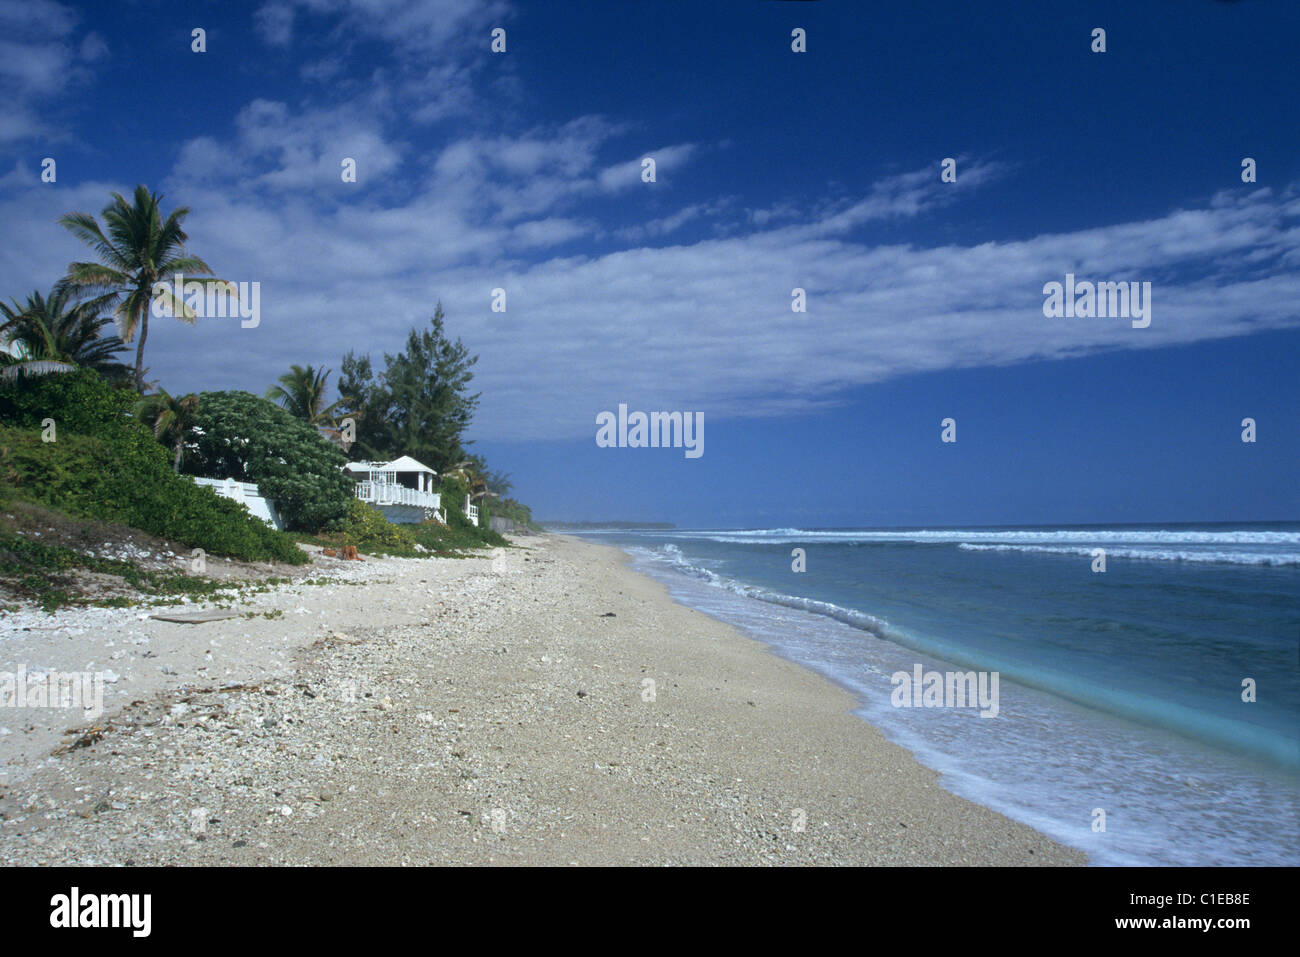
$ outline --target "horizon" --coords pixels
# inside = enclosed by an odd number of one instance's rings
[[[382,358],[444,303],[448,333],[480,357],[471,390],[483,393],[468,447],[515,482],[512,495],[552,521],[614,521],[623,514],[653,514],[681,526],[962,527],[1296,521],[1300,512],[1300,107],[1295,98],[1300,5],[1194,0],[1175,17],[1117,2],[1037,4],[1006,23],[952,0],[870,11],[845,3],[719,3],[665,19],[658,4],[518,3],[513,0],[267,0],[176,9],[158,0],[134,0],[107,17],[96,3],[0,0],[7,53],[0,88],[10,105],[0,129],[0,207],[22,240],[0,250],[0,299],[47,290],[85,249],[55,221],[73,210],[98,214],[110,195],[142,183],[164,195],[163,211],[189,205],[189,247],[226,280],[260,283],[259,321],[151,322],[146,365],[171,393],[241,389],[259,395],[295,362],[338,371],[346,350]],[[703,452],[601,445],[599,417],[620,408],[699,415]],[[202,118],[170,121],[177,88]],[[1244,419],[1258,424],[1255,442],[1241,441]],[[41,181],[45,160],[57,160],[57,179]],[[491,50],[496,28],[507,31],[505,52]]]
[[[679,531],[683,532],[788,531],[796,532],[903,531],[943,530],[960,531],[1012,529],[1043,529],[1047,530],[1135,528],[1145,526],[1168,528],[1180,526],[1232,526],[1300,524],[1300,520],[1286,519],[1239,521],[1230,520],[1210,522],[1186,521],[1154,522],[1113,522],[1028,524],[920,526],[816,526],[802,527],[758,526],[731,526],[689,527],[653,521],[638,523],[609,520],[608,525],[584,520],[536,519],[538,525],[574,525],[593,526],[582,531]]]

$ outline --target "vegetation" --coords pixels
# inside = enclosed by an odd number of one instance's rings
[[[266,399],[242,391],[201,392],[192,443],[184,465],[186,472],[213,478],[228,478],[257,484],[264,497],[274,500],[287,528],[313,533],[335,525],[344,519],[348,503],[353,497],[353,481],[342,471],[347,459],[340,450],[323,439],[314,428]]]
[[[444,330],[444,312],[439,302],[427,331],[410,330],[405,350],[394,355],[384,353],[385,371],[376,376],[369,356],[358,357],[350,351],[343,359],[339,383],[344,413],[355,420],[357,432],[353,456],[373,460],[390,460],[407,454],[440,473],[466,459],[464,435],[480,398],[467,392],[476,360],[460,340],[450,341]]]
[[[313,425],[327,425],[333,422],[333,413],[342,401],[325,406],[325,398],[330,370],[324,369],[318,371],[310,365],[302,366],[293,364],[290,372],[279,377],[279,384],[268,389],[264,398],[277,403],[294,417]]]
[[[447,336],[440,302],[426,329],[412,329],[401,351],[382,355],[382,369],[351,352],[342,359],[338,401],[328,403],[330,369],[294,364],[262,398],[246,392],[220,391],[175,397],[160,387],[145,396],[144,350],[151,315],[165,314],[193,323],[197,312],[171,286],[175,275],[228,291],[205,261],[185,250],[187,206],[163,214],[160,196],[139,185],[129,200],[115,192],[99,216],[72,212],[57,221],[91,248],[96,261],[73,262],[51,292],[0,305],[0,502],[65,520],[113,522],[187,547],[246,560],[307,561],[292,535],[275,531],[242,507],[178,472],[256,483],[298,537],[396,555],[448,555],[506,541],[487,527],[488,499],[511,491],[510,475],[491,471],[464,439],[480,397],[469,392],[477,357]],[[76,598],[62,588],[73,568],[111,575],[145,592],[162,589],[203,591],[211,582],[144,571],[130,562],[112,562],[0,529],[0,579],[49,608]],[[343,452],[327,438],[341,438],[336,416],[350,415],[357,432],[353,456],[387,461],[408,454],[440,472],[446,521],[397,526],[354,496]],[[533,528],[527,507],[508,498],[491,507]],[[466,498],[479,503],[481,525],[470,522],[462,512]],[[118,359],[131,341],[136,345],[133,367]]]
[[[543,531],[542,526],[534,520],[529,507],[511,498],[506,498],[498,501],[494,501],[492,505],[493,514],[512,520],[519,526],[535,531]]]
[[[158,389],[154,394],[141,399],[135,404],[134,413],[152,432],[155,438],[171,449],[174,455],[173,470],[179,472],[185,448],[185,439],[195,424],[199,402],[198,396],[192,394],[178,399],[174,398],[164,390]]]
[[[188,237],[180,225],[189,212],[189,207],[178,207],[163,221],[160,208],[161,197],[138,184],[130,204],[119,193],[111,193],[113,201],[101,211],[107,230],[106,235],[93,215],[79,212],[63,216],[58,222],[93,249],[100,262],[70,262],[64,283],[76,289],[104,295],[105,303],[111,305],[125,341],[129,342],[139,333],[133,377],[138,392],[144,389],[143,355],[155,285],[179,273],[191,277],[212,275],[212,270],[201,258],[185,253],[182,248]],[[197,318],[192,308],[167,291],[159,298],[173,316],[191,323]],[[211,279],[198,281],[227,285],[221,280]]]
[[[8,579],[15,592],[38,603],[47,611],[53,611],[64,605],[79,602],[79,597],[66,573],[79,569],[117,577],[134,589],[147,594],[205,596],[230,587],[227,583],[176,573],[161,573],[143,570],[134,562],[93,557],[64,546],[50,545],[0,531],[0,578]],[[129,604],[119,596],[99,603],[114,605]]]
[[[463,552],[488,546],[509,545],[505,539],[486,528],[476,527],[465,518],[458,508],[448,510],[449,526],[432,520],[413,525],[399,525],[389,522],[380,511],[354,497],[349,503],[347,515],[339,529],[332,532],[311,536],[302,536],[303,540],[328,547],[355,546],[360,553],[391,555],[401,557],[457,557]],[[453,514],[460,517],[453,522]]]
[[[127,368],[115,357],[125,346],[116,335],[104,334],[103,327],[111,323],[110,317],[99,315],[105,304],[103,297],[74,304],[74,293],[69,287],[59,286],[46,298],[38,292],[31,293],[24,304],[13,301],[12,306],[0,303],[0,335],[16,346],[16,354],[0,351],[0,378],[11,382],[19,374],[44,374],[70,371],[78,366],[92,368],[108,379],[116,381],[127,376]]]
[[[299,564],[307,559],[290,538],[251,516],[243,506],[175,474],[168,452],[128,413],[137,397],[129,389],[113,389],[92,371],[83,369],[69,374],[30,379],[20,385],[0,383],[0,473],[0,496],[10,496],[78,516],[122,523],[187,546],[247,560],[275,560]],[[46,441],[46,419],[53,420],[52,441]]]

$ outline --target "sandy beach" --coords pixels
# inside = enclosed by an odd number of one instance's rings
[[[240,617],[191,625],[148,620],[143,609],[24,610],[0,620],[0,669],[108,670],[103,716],[92,722],[65,708],[0,712],[0,862],[7,864],[108,864],[969,865],[1084,864],[1085,855],[940,788],[937,775],[855,716],[847,692],[779,657],[730,627],[672,601],[662,586],[630,570],[616,549],[558,536],[530,536],[512,548],[469,559],[370,559],[362,563],[316,562],[301,581],[246,595],[234,606]]]

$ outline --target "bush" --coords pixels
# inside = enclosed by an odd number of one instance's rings
[[[91,370],[51,375],[0,387],[0,481],[4,497],[15,497],[73,515],[125,524],[190,547],[247,560],[277,560],[301,565],[308,559],[292,540],[250,515],[243,506],[174,473],[168,453],[143,426],[130,417],[129,409],[138,397],[132,390],[111,388]],[[42,420],[55,420],[55,442],[42,442]]]
[[[480,503],[480,519],[483,525],[477,525],[466,516],[462,508],[469,489],[462,480],[454,476],[444,476],[440,483],[441,504],[445,512],[450,539],[458,543],[453,547],[466,548],[481,547],[485,545],[496,546],[508,546],[509,542],[504,537],[487,527],[487,512]]]
[[[273,499],[287,527],[310,532],[340,526],[354,497],[352,480],[342,471],[347,457],[306,422],[298,419],[273,403],[244,391],[201,392],[192,451],[186,455],[184,469],[191,474],[256,483],[264,497]]]
[[[493,514],[513,520],[517,525],[536,531],[541,531],[541,527],[534,520],[529,507],[513,499],[497,499],[493,505]]]
[[[414,553],[415,537],[401,526],[389,522],[379,510],[354,497],[348,501],[342,527],[344,545],[353,545],[363,550],[393,552],[403,554]]]
[[[110,387],[94,370],[81,369],[71,373],[19,378],[16,382],[0,384],[0,423],[19,428],[42,429],[43,419],[52,418],[58,431],[99,436],[117,435],[126,420],[131,418],[130,410],[140,396],[131,389]],[[142,432],[152,442],[152,436],[146,429]]]

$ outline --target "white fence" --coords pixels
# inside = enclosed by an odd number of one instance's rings
[[[196,484],[211,487],[218,495],[239,502],[245,506],[251,514],[278,529],[283,529],[283,524],[273,501],[264,497],[256,484],[241,482],[231,479],[215,479],[190,476]]]
[[[394,483],[364,481],[357,483],[355,494],[357,498],[375,506],[390,505],[408,505],[430,509],[437,511],[440,507],[440,494],[436,492],[424,492]]]

